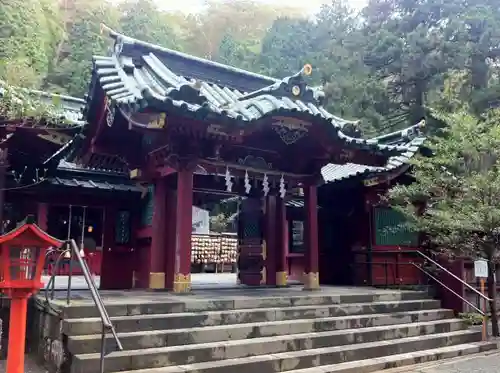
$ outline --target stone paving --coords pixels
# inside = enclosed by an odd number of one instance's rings
[[[237,287],[237,275],[233,273],[220,273],[218,274],[204,273],[191,274],[192,280],[192,286],[194,289],[213,288],[228,288]],[[79,290],[88,289],[88,286],[83,276],[72,276],[72,289]],[[67,289],[68,283],[68,276],[56,276],[56,284],[55,288],[59,290]],[[95,276],[94,281],[98,287],[100,283],[100,276]],[[42,280],[46,285],[49,281],[49,276],[43,276]]]
[[[212,287],[207,287],[195,288],[188,294],[177,294],[161,291],[135,290],[103,290],[99,292],[106,304],[123,303],[124,299],[128,303],[132,303],[148,301],[159,302],[185,302],[187,297],[191,300],[209,300],[240,299],[262,297],[275,297],[298,296],[304,295],[304,293],[302,285],[292,285],[288,287],[279,289],[271,287],[256,288],[240,287],[235,286],[226,288]],[[380,294],[393,294],[399,290],[387,290],[364,287],[328,286],[323,286],[313,293],[329,296]],[[71,296],[72,300],[72,304],[84,304],[92,301],[90,291],[86,290],[73,290]],[[66,297],[66,291],[57,291],[55,294],[55,301],[63,301]]]
[[[387,370],[376,372],[379,373],[500,373],[500,352],[495,351],[483,354],[448,360],[441,361],[433,363],[425,364],[418,366],[414,366]]]
[[[36,364],[27,356],[26,358],[25,365],[25,372],[23,373],[48,373],[46,370],[40,367]],[[0,372],[6,372],[6,361],[4,360],[0,360]]]

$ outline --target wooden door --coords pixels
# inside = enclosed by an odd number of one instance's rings
[[[265,275],[265,255],[263,227],[264,217],[263,200],[259,198],[246,198],[241,204],[238,220],[238,277],[239,281],[242,285],[257,286],[266,282]]]

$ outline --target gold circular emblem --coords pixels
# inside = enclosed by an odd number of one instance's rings
[[[301,91],[300,87],[296,85],[292,87],[292,94],[296,96],[300,95]]]
[[[303,69],[303,73],[307,76],[311,75],[312,73],[312,69],[313,69],[311,64],[308,64],[304,65]]]

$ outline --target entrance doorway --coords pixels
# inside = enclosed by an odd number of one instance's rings
[[[104,209],[95,207],[59,205],[51,205],[48,210],[47,229],[49,234],[59,239],[63,240],[74,239],[77,245],[82,248],[80,252],[86,261],[92,274],[100,275],[102,257],[103,237]],[[69,274],[70,267],[69,258],[65,258],[65,262],[62,263],[57,270],[57,275],[65,275]],[[81,269],[77,264],[73,263],[73,274],[77,275],[81,274]],[[55,264],[55,258],[49,258],[49,266]]]

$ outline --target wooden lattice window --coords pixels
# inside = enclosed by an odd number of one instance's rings
[[[119,211],[117,217],[116,223],[115,238],[115,242],[118,244],[129,244],[131,237],[131,215],[129,211]]]
[[[416,247],[418,244],[418,234],[410,229],[407,225],[405,216],[401,213],[393,209],[380,207],[382,208],[374,208],[374,215],[375,245],[380,246],[403,246]]]
[[[147,194],[145,198],[144,203],[142,210],[141,223],[142,226],[150,226],[152,225],[154,209],[154,185],[149,185]]]

